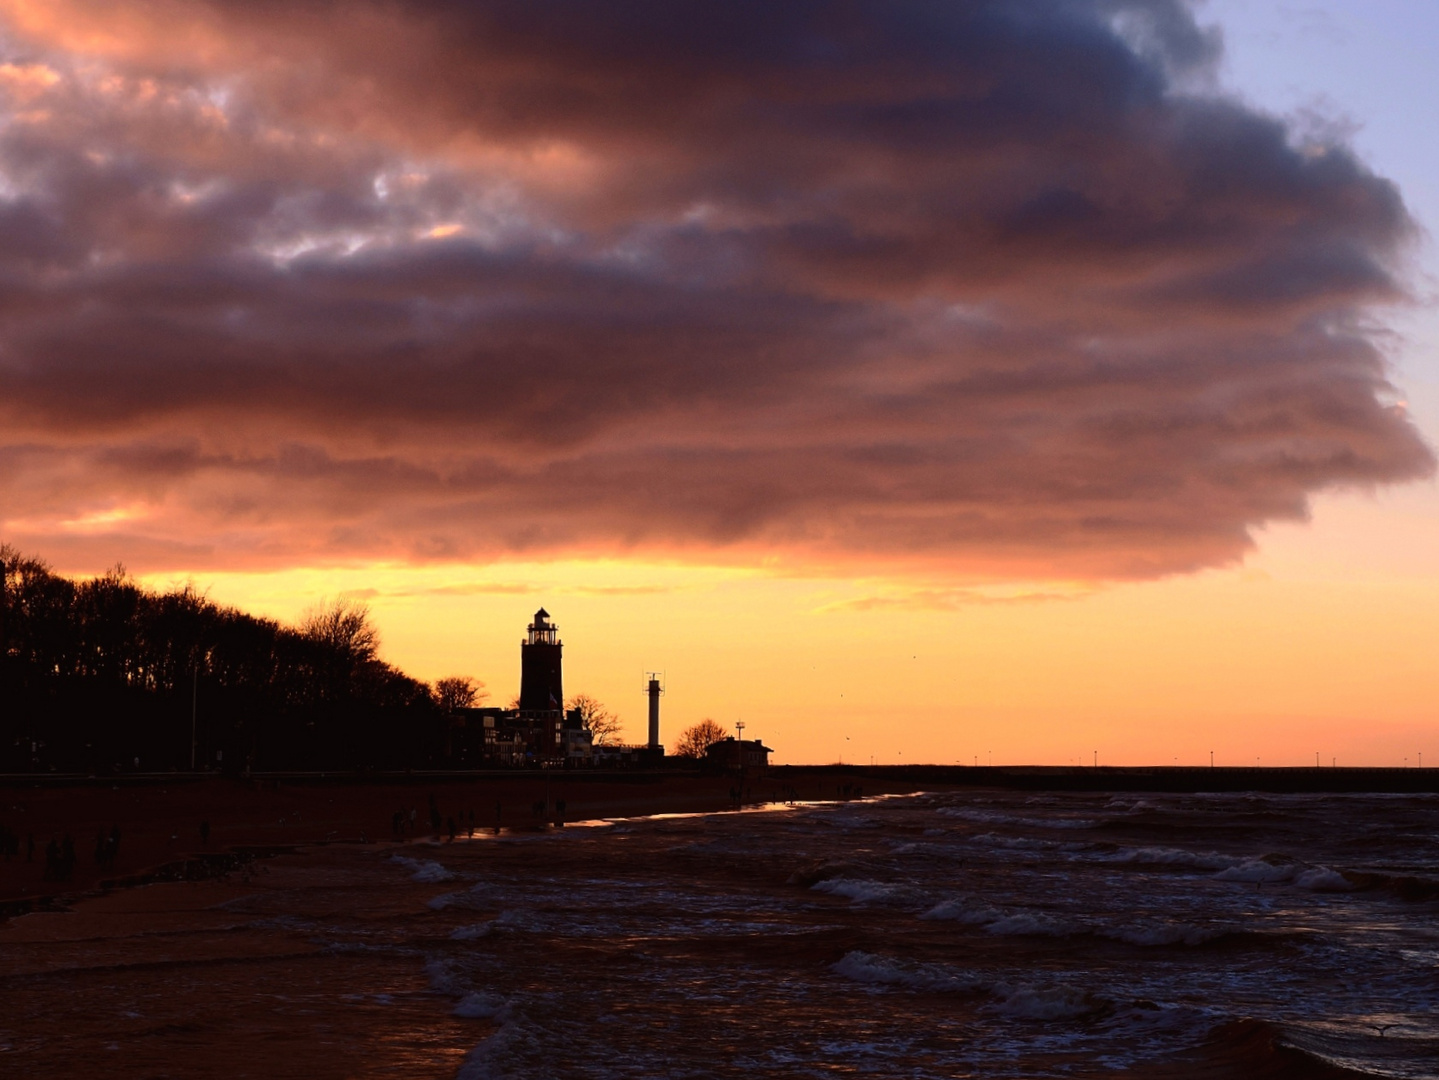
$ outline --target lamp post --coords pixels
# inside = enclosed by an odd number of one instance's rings
[[[198,661],[193,667],[192,696],[192,735],[190,753],[190,771],[194,772],[196,768],[197,746],[197,708],[198,686]]]

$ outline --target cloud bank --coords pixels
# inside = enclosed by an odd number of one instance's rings
[[[1317,145],[1214,90],[1219,44],[1178,0],[796,0],[792,2],[259,0],[0,0],[0,536],[59,558],[154,568],[627,554],[1000,577],[1144,578],[1237,559],[1263,522],[1302,518],[1315,491],[1426,476],[1435,464],[1386,382],[1381,313],[1404,298],[1404,261],[1416,231],[1397,190],[1341,145]]]

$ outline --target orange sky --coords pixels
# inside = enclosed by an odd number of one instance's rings
[[[218,599],[288,620],[321,597],[350,592],[367,598],[384,633],[384,656],[423,679],[465,672],[483,679],[500,705],[518,690],[519,639],[533,611],[543,604],[559,622],[566,647],[566,692],[591,692],[621,713],[629,739],[644,738],[643,671],[663,668],[669,685],[663,708],[665,738],[705,715],[731,725],[740,718],[785,761],[981,761],[1065,764],[1081,759],[1121,764],[1216,762],[1303,765],[1320,758],[1355,765],[1413,765],[1432,743],[1439,694],[1439,576],[1432,568],[1439,530],[1432,489],[1378,497],[1334,497],[1321,502],[1313,525],[1271,528],[1244,566],[1156,582],[1098,587],[1054,583],[994,589],[995,594],[1072,591],[1076,598],[983,603],[960,598],[951,609],[937,590],[904,582],[789,578],[753,571],[633,562],[402,566],[195,576]]]

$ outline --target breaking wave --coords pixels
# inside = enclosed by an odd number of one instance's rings
[[[866,880],[843,878],[828,878],[817,882],[811,886],[812,891],[846,897],[858,904],[885,903],[903,899],[910,891],[906,886]]]
[[[420,883],[437,883],[455,880],[456,875],[439,863],[432,860],[419,860],[400,855],[393,855],[390,860],[401,865],[412,871],[411,880]]]

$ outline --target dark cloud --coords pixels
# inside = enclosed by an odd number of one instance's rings
[[[1254,526],[1303,515],[1315,491],[1423,476],[1434,459],[1390,398],[1374,317],[1403,296],[1404,256],[1415,232],[1398,192],[1341,145],[1316,146],[1212,90],[1218,43],[1178,0],[997,0],[697,5],[673,2],[116,2],[0,0],[0,530],[44,550],[97,550],[174,565],[641,551],[1003,575],[1137,578],[1211,566],[1243,554]]]

